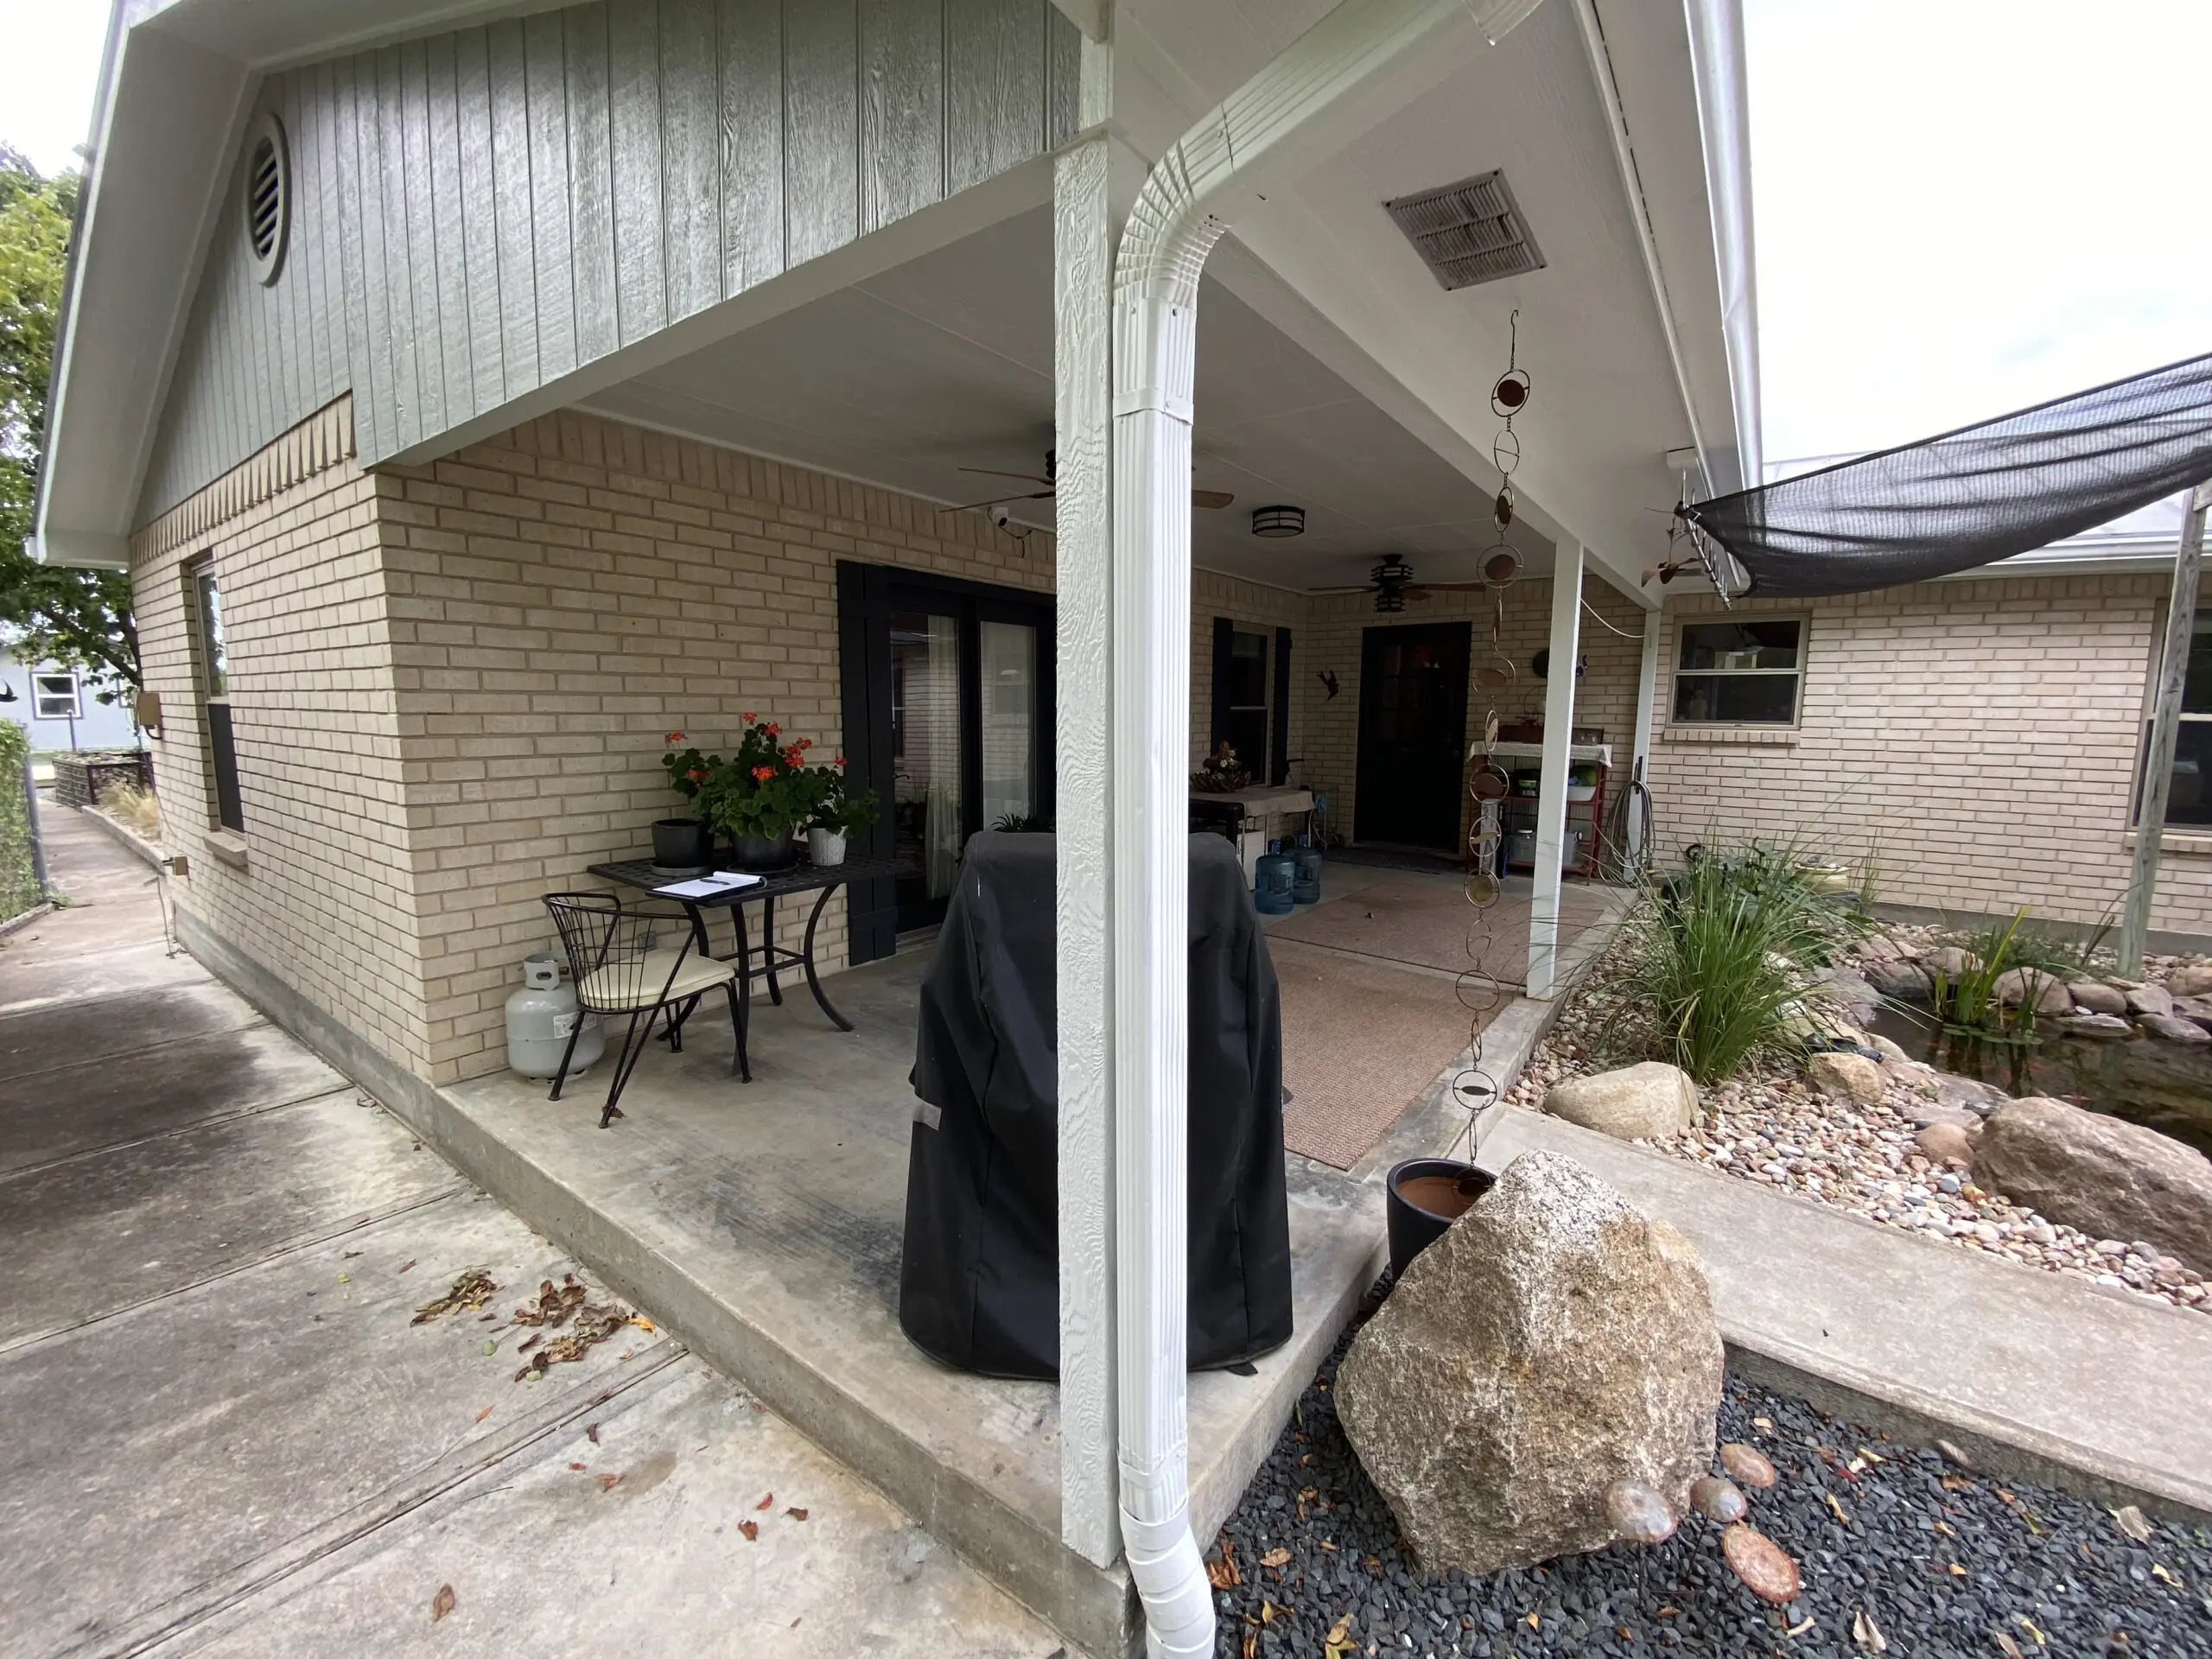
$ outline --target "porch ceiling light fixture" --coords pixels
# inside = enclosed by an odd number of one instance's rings
[[[1114,989],[1115,1255],[1119,1503],[1124,1552],[1146,1615],[1148,1659],[1211,1655],[1216,1643],[1212,1592],[1190,1526],[1187,1446],[1187,1223],[1188,849],[1185,814],[1163,809],[1187,789],[1188,677],[1154,670],[1188,652],[1192,570],[1189,505],[1197,298],[1205,263],[1227,226],[1221,216],[1280,179],[1297,177],[1383,118],[1393,83],[1450,59],[1445,49],[1470,22],[1493,44],[1534,10],[1541,0],[1344,0],[1188,130],[1152,168],[1116,249],[1112,308],[1113,653],[1114,768],[1110,947]]]
[[[1277,505],[1255,508],[1251,516],[1251,533],[1256,537],[1273,538],[1294,537],[1302,534],[1305,528],[1306,512],[1301,506]]]

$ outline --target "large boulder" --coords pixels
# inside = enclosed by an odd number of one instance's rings
[[[1550,1087],[1542,1103],[1542,1110],[1575,1124],[1625,1140],[1666,1138],[1688,1129],[1695,1121],[1699,1098],[1694,1083],[1683,1070],[1661,1061],[1646,1063],[1563,1081]]]
[[[2170,1015],[2173,1013],[2173,994],[2164,986],[2155,983],[2143,983],[2133,987],[2125,993],[2128,1011],[2139,1018],[2146,1014]]]
[[[2031,1096],[2006,1103],[1986,1119],[1979,1132],[1974,1154],[1978,1182],[2018,1204],[2098,1238],[2142,1239],[2155,1243],[2199,1271],[2212,1270],[2212,1160],[2182,1142],[2149,1128],[2049,1098]]]
[[[2075,1001],[2068,987],[2055,976],[2037,969],[2017,967],[1999,974],[1992,988],[2004,1007],[2018,1007],[2031,1000],[2036,1014],[2046,1015],[2070,1014]]]
[[[1694,1247],[1669,1226],[1646,1219],[1583,1166],[1556,1154],[1534,1151],[1514,1160],[1490,1192],[1411,1263],[1389,1299],[1354,1339],[1337,1376],[1336,1407],[1351,1444],[1425,1568],[1482,1574],[1603,1547],[1615,1536],[1605,1503],[1609,1487],[1626,1480],[1657,1491],[1681,1516],[1691,1481],[1710,1469],[1724,1359],[1706,1278]]]
[[[1940,972],[1954,984],[1963,974],[1980,967],[1980,958],[1957,946],[1946,945],[1928,952],[1923,959],[1925,966],[1934,972]]]
[[[1893,1001],[1924,1004],[1929,999],[1930,989],[1929,977],[1917,963],[1876,959],[1861,964],[1869,984],[1880,995]]]
[[[2146,1013],[2138,1015],[2138,1022],[2144,1030],[2157,1037],[2185,1045],[2203,1044],[2212,1039],[2199,1024],[2177,1013],[2170,1014]]]
[[[1862,1104],[1879,1103],[1885,1098],[1887,1083],[1881,1062],[1856,1052],[1821,1051],[1809,1055],[1804,1066],[1808,1082],[1826,1095],[1847,1096]]]
[[[2212,961],[2184,963],[2174,969],[2166,982],[2167,988],[2176,997],[2212,995]]]
[[[2126,994],[2116,988],[2096,981],[2081,981],[2067,987],[2069,994],[2078,1007],[2091,1012],[2115,1016],[2123,1016],[2129,1011]]]

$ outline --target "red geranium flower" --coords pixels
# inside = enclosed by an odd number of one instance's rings
[[[841,753],[835,756],[833,764],[841,768],[848,765],[847,759]]]
[[[774,769],[772,766],[763,765],[754,768],[752,772],[757,781],[765,782],[774,777]]]
[[[664,743],[672,744],[683,741],[685,736],[684,733],[681,731],[673,731],[664,734]]]
[[[690,770],[687,775],[693,781],[703,781],[709,775],[703,767],[694,767]]]
[[[810,738],[802,738],[798,741],[796,747],[802,751],[814,747],[815,741]]]
[[[755,722],[758,717],[756,713],[752,711],[745,711],[741,716],[742,720],[748,724]]]
[[[778,736],[780,733],[780,728],[778,723],[772,721],[766,723],[762,728],[766,734],[771,737]]]

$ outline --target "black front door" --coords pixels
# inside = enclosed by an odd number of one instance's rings
[[[855,775],[876,791],[884,812],[868,851],[898,855],[913,874],[854,899],[852,961],[862,962],[889,953],[896,932],[941,920],[968,836],[1001,823],[1043,825],[1052,812],[1052,760],[1053,611],[1051,596],[881,567],[842,564],[839,572],[845,740]]]
[[[1362,659],[1355,827],[1358,842],[1457,851],[1467,711],[1470,624],[1464,622],[1370,627],[1364,631]]]

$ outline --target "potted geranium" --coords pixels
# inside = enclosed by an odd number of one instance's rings
[[[676,731],[664,734],[667,749],[661,760],[671,785],[694,809],[694,815],[658,819],[652,825],[653,863],[665,869],[690,871],[703,868],[712,861],[712,829],[696,812],[701,792],[721,763],[718,757],[705,756],[696,746],[679,749],[674,747],[685,741],[685,733]]]
[[[812,768],[818,792],[808,827],[808,851],[810,862],[824,868],[842,864],[846,857],[849,836],[874,825],[879,815],[878,798],[872,789],[855,795],[850,791],[846,774],[847,759],[840,753],[830,766]]]
[[[710,773],[700,791],[701,810],[711,826],[733,839],[738,867],[750,870],[781,869],[795,862],[794,833],[810,819],[819,791],[804,759],[814,740],[801,738],[785,744],[778,722],[760,721],[755,713],[746,712],[744,732],[735,755],[728,762],[710,762]]]

